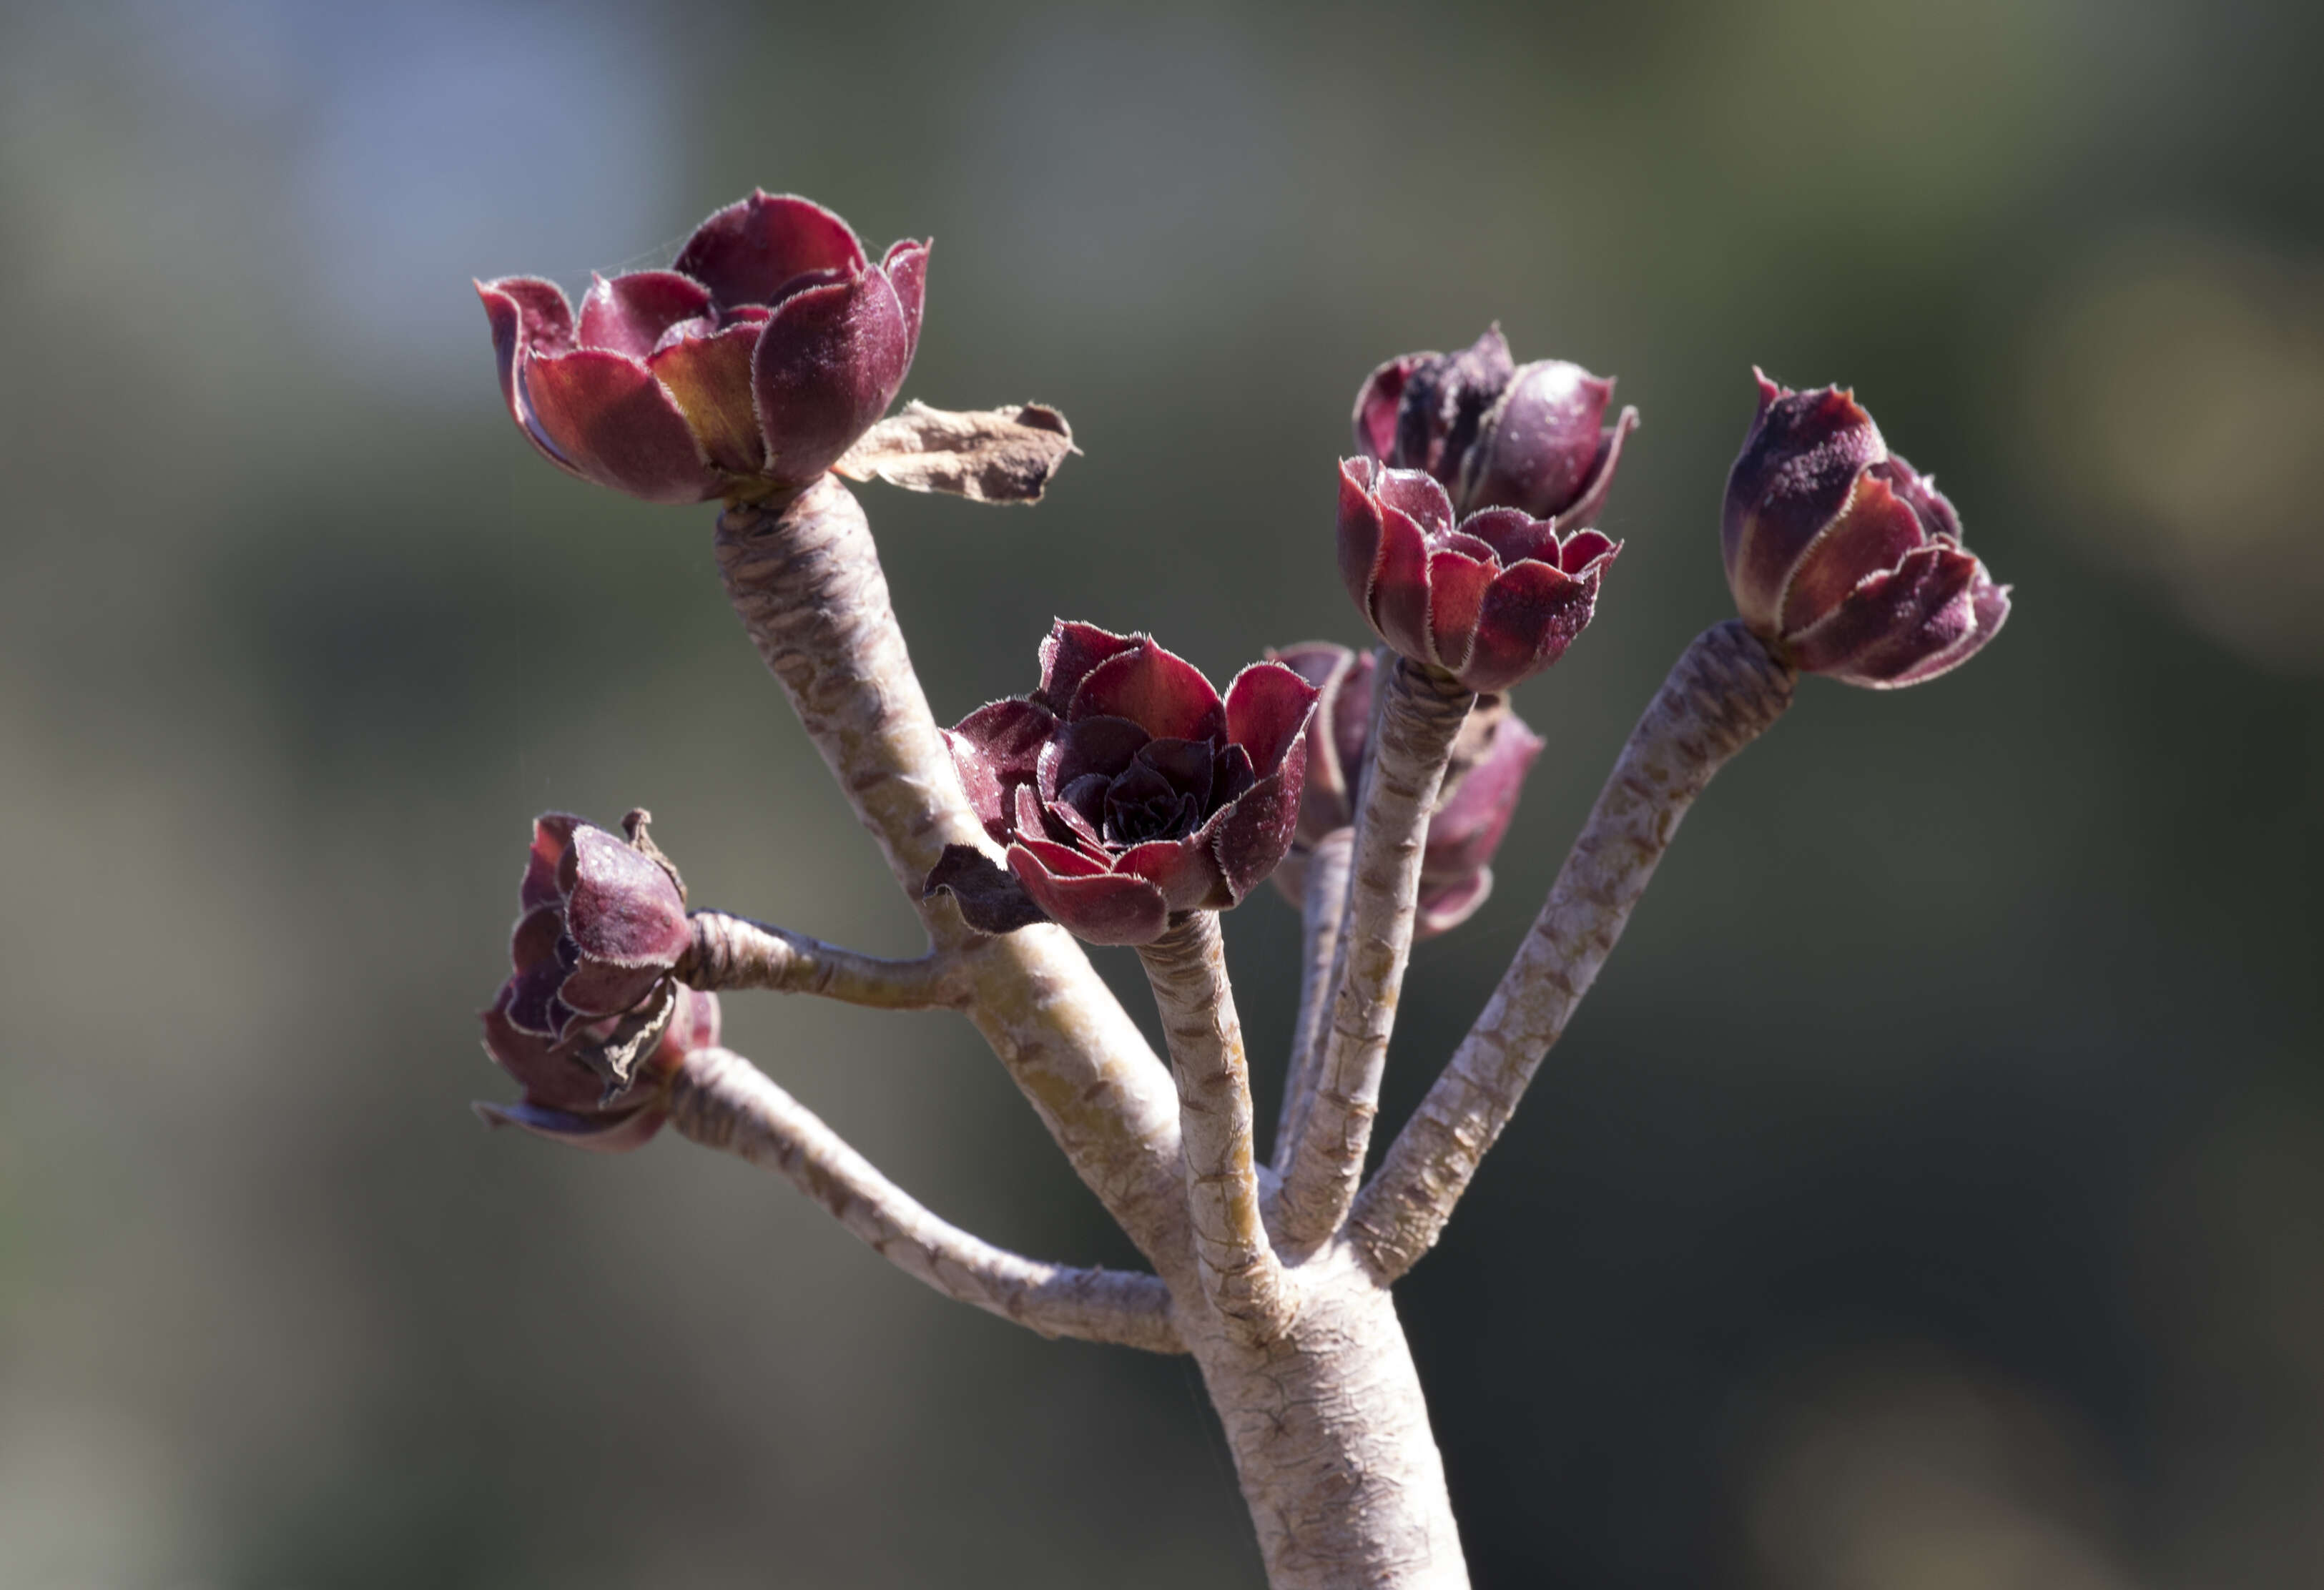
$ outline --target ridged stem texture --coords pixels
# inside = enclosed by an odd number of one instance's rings
[[[747,989],[809,994],[853,1005],[888,1009],[918,1009],[965,1006],[972,996],[965,967],[958,954],[941,951],[910,960],[882,959],[840,948],[788,930],[721,913],[700,911],[689,914],[694,941],[675,972],[691,987],[713,991]]]
[[[1448,675],[1401,657],[1385,673],[1354,830],[1352,859],[1334,975],[1331,1020],[1311,1098],[1284,1174],[1279,1222],[1286,1249],[1299,1251],[1324,1241],[1339,1229],[1357,1193],[1370,1139],[1403,979],[1410,954],[1427,825],[1459,731],[1476,698]]]
[[[1685,813],[1722,765],[1776,721],[1791,701],[1795,676],[1736,620],[1704,631],[1682,656],[1635,728],[1526,938],[1488,1004],[1360,1197],[1349,1221],[1350,1237],[1384,1284],[1402,1275],[1435,1242],[1456,1203],[1616,943]]]
[[[720,519],[715,550],[731,601],[747,632],[909,898],[920,903],[923,881],[947,843],[986,844],[911,664],[862,510],[838,479],[827,475],[788,504],[732,507]],[[956,947],[967,963],[973,992],[970,1014],[1082,1178],[1164,1276],[1191,1267],[1179,1169],[1178,1116],[1163,1067],[1076,945],[1061,930],[1041,926],[996,939],[975,940],[946,905],[919,903],[939,949]]]
[[[1347,902],[1347,883],[1351,861],[1352,829],[1333,830],[1317,842],[1308,859],[1303,902],[1302,971],[1300,999],[1278,1123],[1274,1138],[1274,1167],[1278,1176],[1287,1164],[1310,1105],[1323,1057],[1332,989],[1332,971],[1339,953],[1339,933]]]
[[[1227,974],[1216,914],[1196,910],[1138,951],[1153,989],[1177,1085],[1188,1217],[1204,1293],[1232,1339],[1249,1346],[1279,1337],[1294,1309],[1293,1291],[1263,1225],[1254,1152],[1254,1119],[1244,1042]]]

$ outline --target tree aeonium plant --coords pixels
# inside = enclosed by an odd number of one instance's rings
[[[1613,384],[1557,360],[1517,365],[1497,327],[1461,354],[1414,354],[1382,363],[1358,391],[1355,456],[1317,473],[1316,560],[1336,565],[1379,652],[1294,646],[1243,669],[1223,692],[1154,639],[1061,620],[1041,644],[1038,685],[941,729],[907,654],[862,509],[840,476],[1001,502],[1036,501],[1072,446],[1062,417],[1032,404],[953,413],[912,402],[890,418],[920,328],[928,246],[906,242],[873,264],[844,221],[803,199],[759,194],[712,216],[667,270],[596,282],[576,316],[552,284],[521,277],[480,285],[513,419],[559,468],[656,502],[724,500],[715,552],[731,603],[927,929],[925,954],[881,960],[743,917],[696,908],[636,812],[619,836],[561,813],[539,818],[523,874],[509,980],[484,1018],[486,1049],[523,1091],[484,1118],[599,1151],[634,1150],[662,1127],[776,1171],[923,1284],[1041,1332],[1193,1357],[1222,1420],[1271,1585],[1447,1587],[1469,1583],[1450,1495],[1390,1289],[1429,1250],[1622,932],[1684,813],[1721,766],[1784,713],[1801,672],[1882,689],[1916,684],[1959,666],[1994,638],[2009,609],[1934,485],[1895,455],[1850,393],[1766,381],[1727,488],[1719,540],[1738,613],[1696,638],[1646,707],[1495,993],[1366,1178],[1394,1018],[1413,939],[1458,928],[1482,898],[1540,741],[1498,694],[1552,666],[1588,626],[1619,547],[1595,529],[1637,411],[1604,423]],[[1073,1167],[1147,1261],[1136,1271],[1040,1262],[990,1245],[918,1205],[750,1062],[719,1045],[715,994],[748,989],[808,994],[886,1009],[954,1008],[976,1025]],[[1301,1009],[1269,1158],[1258,1153],[1247,1054],[1215,921],[1273,874],[1305,921]],[[1093,971],[1075,940],[1136,946],[1162,1017],[1167,1065]]]

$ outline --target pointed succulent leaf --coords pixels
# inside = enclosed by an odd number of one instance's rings
[[[808,288],[785,299],[764,325],[753,360],[753,389],[770,478],[796,485],[811,482],[835,463],[890,405],[903,381],[914,353],[897,292],[883,272],[873,269],[849,279]]]

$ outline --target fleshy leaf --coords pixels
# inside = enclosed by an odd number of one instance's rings
[[[908,371],[913,350],[896,291],[882,272],[868,271],[853,279],[810,288],[787,298],[765,324],[754,356],[752,380],[770,478],[802,485],[822,474],[885,412]]]
[[[1129,719],[1156,738],[1218,739],[1225,732],[1225,709],[1216,691],[1194,666],[1149,639],[1142,639],[1130,648],[1105,659],[1085,676],[1074,692],[1067,716],[1073,721],[1101,714]]]
[[[1161,890],[1141,877],[1107,872],[1079,876],[1059,875],[1047,865],[1059,847],[1039,847],[1020,843],[1010,849],[1010,868],[1047,916],[1089,943],[1130,945],[1150,942],[1160,937],[1167,925],[1168,909]]]
[[[1049,920],[1016,877],[972,846],[948,845],[925,882],[924,895],[950,894],[967,925],[982,933],[1003,934]]]

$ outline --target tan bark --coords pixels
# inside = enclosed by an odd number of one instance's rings
[[[1053,1337],[1069,1337],[1168,1354],[1186,1350],[1171,1321],[1171,1294],[1157,1277],[1101,1268],[1075,1268],[1039,1263],[987,1244],[940,1219],[892,1183],[808,1110],[739,1054],[714,1047],[689,1053],[667,1094],[672,1126],[689,1139],[781,1173],[889,1262],[941,1293]]]
[[[859,1006],[898,1010],[965,1007],[973,992],[961,957],[945,951],[909,960],[881,959],[846,950],[778,927],[720,913],[699,911],[689,915],[695,941],[675,970],[680,981],[710,991],[749,989],[809,994]]]
[[[1138,951],[1156,997],[1178,1089],[1188,1212],[1204,1298],[1222,1318],[1231,1337],[1244,1345],[1260,1344],[1281,1333],[1295,1310],[1295,1298],[1262,1221],[1253,1143],[1254,1123],[1245,1046],[1224,964],[1222,941],[1215,913],[1197,910]]]
[[[1374,1124],[1403,977],[1409,959],[1427,826],[1456,738],[1476,697],[1447,676],[1401,658],[1380,673],[1380,696],[1355,826],[1348,903],[1334,968],[1331,1021],[1311,1099],[1284,1173],[1280,1218],[1286,1247],[1296,1252],[1323,1242],[1338,1230],[1358,1190]]]
[[[1223,1425],[1273,1590],[1466,1590],[1467,1570],[1423,1391],[1389,1293],[1337,1244],[1296,1267],[1300,1308],[1283,1335],[1258,1346],[1234,1341],[1182,1305],[1179,1318]]]
[[[920,900],[922,882],[947,843],[986,844],[910,663],[862,509],[837,478],[826,476],[787,506],[731,507],[721,518],[715,547],[731,601],[763,660],[784,686],[801,721],[938,944],[962,955],[973,991],[971,1016],[1082,1178],[1162,1273],[1192,1267],[1180,1177],[1177,1110],[1166,1071],[1070,937],[1049,926],[989,940],[970,933],[950,906]]]
[[[1306,1116],[1323,1062],[1341,924],[1344,914],[1352,843],[1352,830],[1342,829],[1324,835],[1307,858],[1303,904],[1302,977],[1300,999],[1279,1117],[1273,1141],[1273,1167],[1278,1177],[1289,1161]]]

